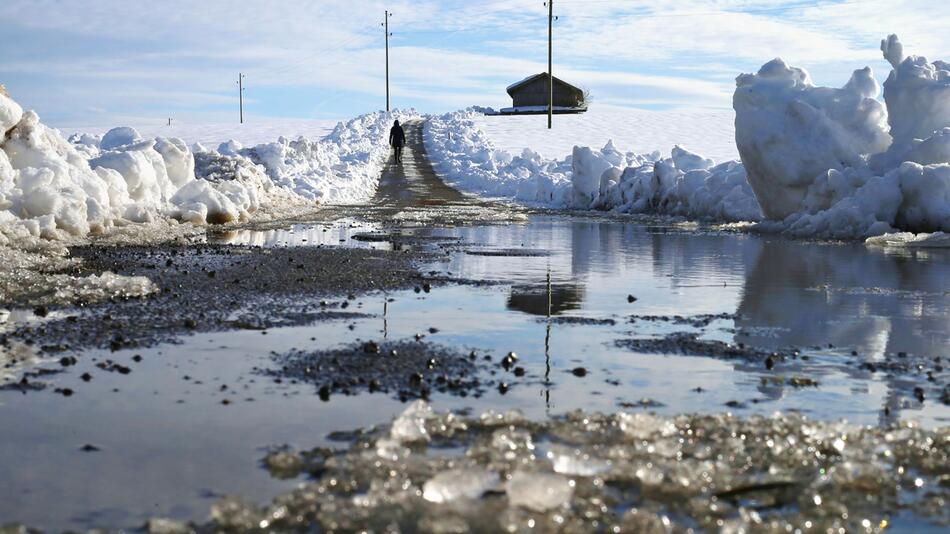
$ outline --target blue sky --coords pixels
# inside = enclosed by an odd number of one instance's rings
[[[510,103],[503,89],[512,82],[546,69],[547,10],[542,0],[422,0],[418,1],[320,0],[243,1],[203,0],[148,2],[137,0],[2,0],[0,8],[0,81],[17,100],[55,126],[137,124],[174,118],[180,122],[225,122],[237,119],[237,72],[245,72],[247,117],[343,118],[384,107],[383,11],[391,10],[392,105],[436,113],[473,105],[501,107]],[[870,64],[881,82],[889,70],[877,47],[888,32],[900,35],[907,53],[950,60],[950,42],[942,0],[843,0],[839,1],[763,0],[555,0],[555,75],[591,91],[595,105],[656,109],[685,108],[729,109],[736,74],[754,71],[775,56],[808,70],[817,84],[841,86],[855,69]]]

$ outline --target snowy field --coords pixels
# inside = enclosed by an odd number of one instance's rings
[[[135,123],[125,125],[135,128],[143,138],[163,137],[170,138],[180,138],[190,145],[199,143],[207,147],[216,147],[221,143],[232,139],[246,146],[250,146],[272,142],[282,136],[293,139],[302,136],[309,139],[321,139],[332,132],[338,123],[343,121],[324,119],[282,119],[249,117],[243,125],[237,122],[228,123],[194,124],[182,123],[173,120],[171,126],[159,123]],[[104,126],[69,126],[57,128],[67,137],[76,133],[84,133],[94,135],[103,135],[116,125]]]
[[[586,113],[574,115],[559,115],[554,117],[554,129],[547,130],[547,116],[487,116],[476,118],[475,123],[495,146],[514,154],[519,154],[528,147],[548,159],[562,158],[572,153],[573,146],[603,147],[610,139],[621,150],[648,153],[658,150],[667,154],[677,144],[719,162],[738,159],[739,155],[735,145],[734,110],[677,110],[655,111],[595,105]]]

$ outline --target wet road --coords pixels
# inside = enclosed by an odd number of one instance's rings
[[[473,197],[469,197],[444,183],[437,175],[426,156],[423,140],[423,121],[408,121],[404,126],[406,131],[407,143],[403,150],[401,164],[397,164],[392,152],[381,177],[379,186],[372,203],[379,206],[390,206],[399,208],[427,206],[443,206],[457,204],[468,205],[479,201]]]

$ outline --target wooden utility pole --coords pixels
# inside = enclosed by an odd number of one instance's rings
[[[389,77],[389,38],[391,35],[388,29],[388,20],[392,15],[389,11],[385,11],[383,27],[385,31],[386,66],[386,111],[390,112],[390,100]]]
[[[548,87],[549,91],[548,108],[548,128],[552,129],[553,107],[553,80],[552,61],[553,39],[553,0],[547,0],[547,4],[549,8],[548,33]]]
[[[243,74],[239,72],[239,77],[237,82],[239,87],[239,99],[240,123],[243,124],[243,90],[244,92],[243,83]]]

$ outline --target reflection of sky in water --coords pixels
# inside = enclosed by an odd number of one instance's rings
[[[405,407],[381,394],[334,398],[321,403],[310,385],[275,384],[252,373],[252,368],[269,365],[269,351],[332,346],[358,339],[405,338],[438,327],[432,341],[481,349],[494,354],[494,366],[507,351],[515,351],[529,374],[524,380],[502,375],[514,386],[504,397],[493,390],[480,398],[434,397],[435,408],[519,408],[534,418],[575,409],[612,411],[646,397],[662,403],[658,413],[721,412],[732,399],[747,404],[741,414],[797,409],[811,417],[877,424],[884,404],[900,415],[931,425],[946,425],[949,409],[929,399],[923,404],[896,396],[883,374],[868,375],[843,362],[852,349],[870,360],[895,351],[946,356],[950,340],[950,303],[946,293],[950,251],[888,253],[858,244],[825,245],[746,235],[702,234],[585,219],[536,218],[528,225],[469,227],[441,230],[481,249],[547,249],[547,256],[484,256],[455,253],[445,262],[427,266],[459,277],[507,282],[503,285],[434,287],[430,294],[403,291],[360,298],[350,310],[377,314],[371,318],[259,332],[245,331],[189,336],[183,344],[101,355],[133,366],[131,376],[95,372],[89,354],[57,382],[78,392],[69,399],[56,395],[0,395],[0,416],[5,434],[0,443],[0,461],[0,480],[17,491],[0,493],[0,516],[58,528],[137,524],[146,515],[204,518],[212,500],[201,495],[229,491],[264,500],[294,483],[275,481],[256,465],[264,446],[288,443],[303,447],[323,443],[329,431],[384,423]],[[694,329],[660,322],[627,322],[627,316],[739,313],[741,319],[714,321],[705,331],[706,337],[769,347],[800,347],[812,358],[794,372],[819,379],[818,389],[762,385],[762,365],[697,357],[639,354],[613,346],[616,339]],[[234,235],[232,241],[263,246],[387,245],[352,241],[352,234],[379,229],[346,221],[326,226]],[[554,314],[617,320],[615,326],[583,326],[546,323],[546,279],[550,271]],[[76,450],[86,442],[103,448],[91,455]],[[589,372],[585,378],[574,377],[569,370],[582,364]],[[87,385],[77,379],[88,367],[96,378]],[[139,365],[128,362],[134,352],[145,356]]]

